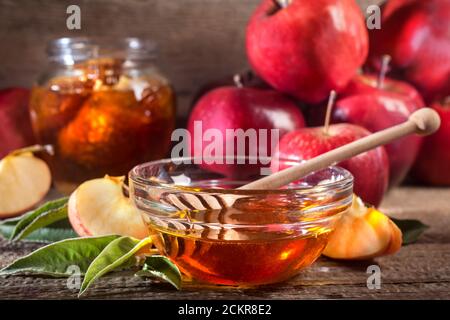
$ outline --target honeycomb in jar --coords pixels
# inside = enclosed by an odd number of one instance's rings
[[[78,77],[68,76],[62,76],[51,79],[46,86],[33,88],[33,92],[30,103],[33,122],[38,133],[45,132],[51,132],[67,125],[75,116],[90,93],[92,88],[82,79]]]
[[[146,126],[151,120],[136,107],[135,97],[133,91],[118,91],[110,90],[93,92],[85,102],[77,115],[59,134],[59,143],[61,156],[87,166],[99,166],[108,165],[112,162],[122,162],[133,156],[137,151],[139,141],[145,133]]]

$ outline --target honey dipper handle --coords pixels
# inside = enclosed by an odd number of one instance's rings
[[[322,169],[377,147],[411,134],[429,135],[437,131],[440,125],[440,119],[438,114],[433,109],[427,108],[422,108],[411,115],[407,121],[403,123],[372,134],[368,136],[325,153],[306,161],[299,165],[288,168],[255,181],[238,188],[241,189],[276,189],[298,180],[308,174]]]

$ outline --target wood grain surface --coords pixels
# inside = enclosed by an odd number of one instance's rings
[[[115,273],[100,279],[88,292],[84,299],[260,299],[439,299],[450,299],[450,189],[439,188],[403,187],[391,191],[381,206],[385,212],[399,218],[408,218],[419,219],[430,226],[417,243],[403,247],[398,254],[369,261],[353,262],[343,262],[322,258],[311,267],[305,270],[301,274],[285,283],[248,290],[230,289],[213,290],[188,287],[181,291],[176,291],[166,284],[150,280],[142,280],[127,272]],[[20,277],[0,277],[0,299],[76,299],[76,292],[67,288],[65,279],[20,276]],[[0,239],[0,266],[5,266],[16,258],[36,249],[39,245],[21,242],[11,243]],[[374,264],[379,265],[382,275],[381,289],[367,289],[367,267]]]
[[[135,36],[154,39],[158,42],[160,51],[157,64],[173,83],[178,96],[178,113],[185,117],[193,94],[204,84],[247,69],[248,65],[246,59],[244,44],[245,26],[250,15],[260,0],[109,0],[0,0],[0,88],[10,86],[31,86],[46,65],[45,45],[49,40],[64,36],[97,36],[118,37]],[[81,30],[67,30],[66,25],[66,8],[72,4],[78,4],[81,9]],[[369,3],[380,3],[382,0],[360,0],[359,3],[364,11]]]

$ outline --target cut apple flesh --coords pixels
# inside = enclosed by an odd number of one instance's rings
[[[139,211],[123,193],[122,188],[124,178],[106,176],[105,178],[90,180],[79,186],[71,195],[69,201],[69,219],[75,231],[81,236],[95,236],[111,234],[116,234],[126,236],[131,236],[140,239],[147,237],[149,232],[143,221]]]
[[[374,208],[367,208],[361,199],[354,195],[353,205],[350,210],[344,214],[338,222],[323,253],[326,256],[337,259],[348,259],[352,260],[367,259],[395,253],[400,249],[402,242],[402,234],[400,230],[390,218]]]
[[[42,160],[33,156],[31,152],[14,153],[7,156],[0,161],[0,218],[8,217],[18,215],[38,204],[47,194],[51,185],[51,173],[46,163]]]

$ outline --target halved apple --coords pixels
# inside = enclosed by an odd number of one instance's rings
[[[49,190],[51,185],[51,173],[46,163],[42,160],[34,156],[30,150],[35,150],[27,147],[26,149],[14,151],[0,161],[0,218],[15,216],[20,214],[36,205],[45,197]]]
[[[74,191],[70,197],[68,207],[68,213],[69,219],[74,230],[81,236],[94,236],[112,234],[116,234],[126,236],[131,236],[140,239],[147,237],[149,232],[142,219],[141,214],[137,208],[132,204],[130,199],[124,195],[123,190],[124,177],[114,177],[106,176],[102,178],[87,181],[82,184]]]
[[[327,257],[338,259],[344,259],[355,260],[368,259],[380,256],[396,253],[400,248],[402,244],[402,232],[389,217],[372,207],[368,208],[359,197],[355,195],[351,209],[344,214],[338,222],[323,253]]]

